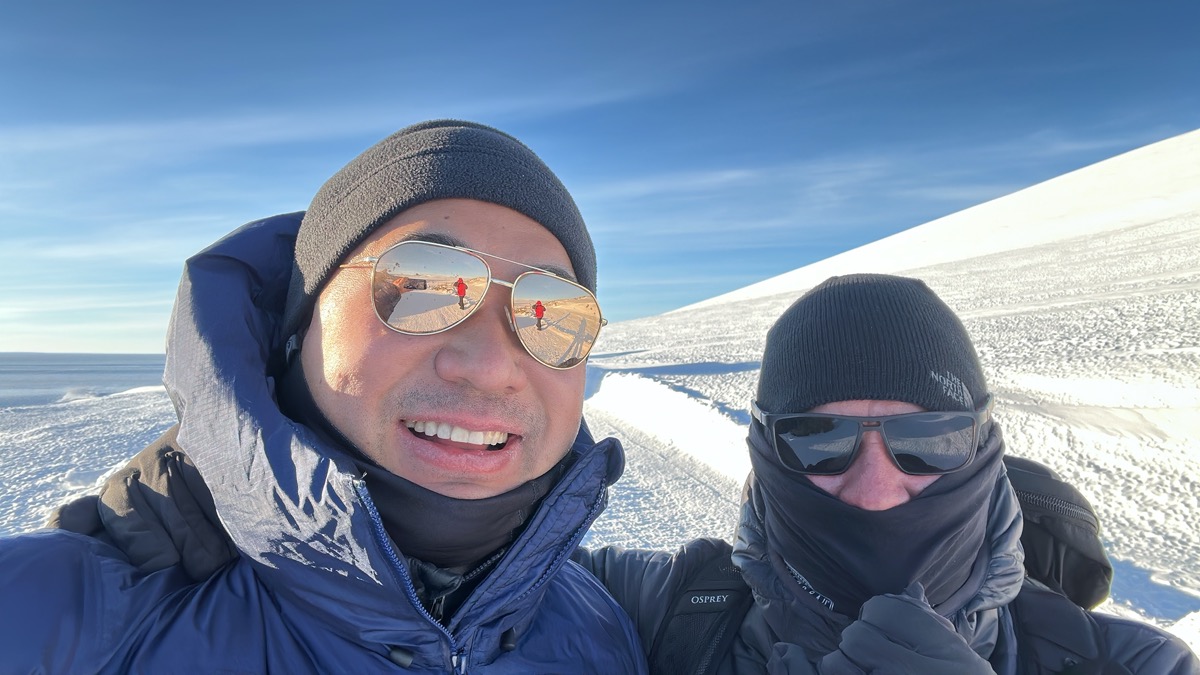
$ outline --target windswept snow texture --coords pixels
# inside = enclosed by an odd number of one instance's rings
[[[0,536],[41,527],[54,507],[70,498],[91,491],[113,470],[160,435],[175,419],[174,410],[161,385],[135,388],[121,393],[78,398],[65,397],[57,402],[43,405],[0,407],[0,475],[4,481],[0,492]]]
[[[595,435],[620,437],[628,455],[626,472],[585,544],[671,549],[696,536],[730,537],[749,464],[744,438],[766,330],[795,298],[829,275],[864,271],[900,273],[925,279],[962,316],[980,351],[1010,452],[1044,461],[1082,490],[1101,514],[1104,537],[1117,571],[1112,600],[1103,609],[1154,621],[1200,649],[1200,442],[1200,181],[1200,132],[1192,132],[718,298],[656,317],[617,323],[605,329],[589,363],[585,415]],[[35,529],[63,499],[92,489],[103,473],[150,441],[175,418],[160,388],[33,406],[0,407],[0,535]]]

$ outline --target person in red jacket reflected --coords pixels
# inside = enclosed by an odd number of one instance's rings
[[[460,309],[466,310],[465,297],[468,286],[460,276],[454,284],[455,291],[458,297],[458,302]]]

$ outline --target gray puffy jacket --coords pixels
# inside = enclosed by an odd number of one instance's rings
[[[828,610],[790,578],[781,578],[770,562],[771,548],[755,503],[744,502],[734,545],[708,538],[690,542],[674,553],[608,547],[574,557],[601,580],[635,622],[644,646],[649,653],[677,598],[687,591],[692,572],[715,557],[725,557],[739,568],[755,599],[725,654],[698,672],[722,674],[808,674],[909,673],[923,675],[1082,673],[1169,675],[1200,674],[1200,662],[1182,641],[1149,625],[1085,610],[1025,577],[1020,561],[1020,506],[1004,478],[992,502],[989,523],[991,564],[972,601],[954,617],[939,617],[921,600],[905,595],[875,597],[865,605],[857,621]],[[1064,625],[1091,626],[1077,639],[1060,629]]]

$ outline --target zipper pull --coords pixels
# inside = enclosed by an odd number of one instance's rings
[[[430,613],[435,620],[439,623],[443,623],[443,617],[446,595],[441,595],[434,599],[430,608]]]

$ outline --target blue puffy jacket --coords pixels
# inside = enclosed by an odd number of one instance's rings
[[[32,673],[256,673],[471,672],[504,673],[643,673],[646,669],[638,637],[627,617],[598,582],[568,558],[607,501],[607,487],[623,470],[623,452],[615,439],[594,444],[584,431],[571,450],[579,456],[499,563],[443,627],[421,607],[401,553],[395,550],[351,459],[278,411],[266,372],[291,269],[292,246],[302,213],[273,217],[243,227],[188,261],[169,332],[165,385],[180,415],[179,439],[211,490],[220,517],[241,555],[201,584],[190,582],[178,566],[143,575],[120,552],[97,539],[61,531],[43,531],[0,540],[0,672]]]

